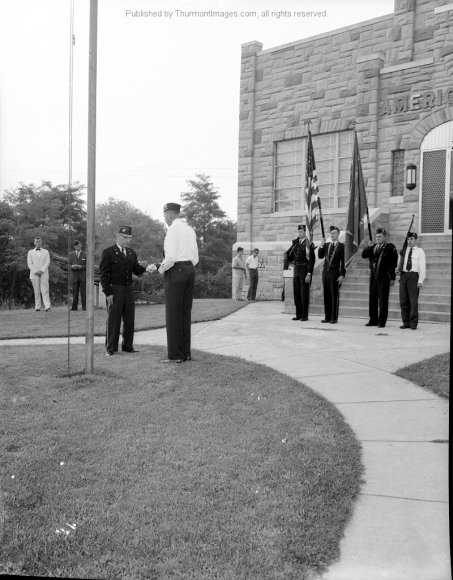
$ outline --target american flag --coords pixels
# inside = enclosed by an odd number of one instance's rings
[[[311,242],[313,239],[313,230],[318,220],[319,213],[318,198],[319,191],[318,186],[315,160],[311,133],[309,129],[308,135],[305,180],[305,220],[307,232],[307,237]]]

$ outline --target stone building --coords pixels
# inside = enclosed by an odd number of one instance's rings
[[[345,230],[349,198],[349,183],[354,127],[357,132],[373,234],[377,226],[385,226],[390,240],[400,249],[412,217],[429,265],[426,283],[420,298],[421,320],[449,320],[450,304],[452,205],[453,189],[453,4],[445,0],[395,0],[394,13],[313,37],[264,50],[261,43],[254,41],[242,45],[240,115],[238,195],[238,244],[248,250],[260,248],[261,265],[258,299],[279,299],[284,285],[283,254],[297,234],[297,225],[304,222],[305,153],[309,126],[312,134],[325,227],[335,225]],[[341,315],[367,316],[368,292],[367,265],[358,252],[348,272],[341,299]],[[311,313],[321,312],[322,306],[319,263],[313,280]],[[399,317],[398,297],[395,289],[391,295],[390,316]],[[291,285],[288,279],[286,310],[292,312]],[[416,180],[409,184],[408,166],[415,166]],[[315,245],[322,235],[319,228],[314,233]]]

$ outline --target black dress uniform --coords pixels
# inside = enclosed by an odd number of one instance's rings
[[[336,323],[338,319],[339,303],[339,291],[338,276],[344,277],[346,273],[344,258],[344,244],[337,241],[336,243],[330,242],[318,248],[318,258],[325,258],[324,266],[322,275],[324,295],[324,303],[325,317],[324,322]]]
[[[366,247],[362,253],[362,258],[369,258],[370,270],[369,297],[369,319],[368,326],[372,326],[385,327],[388,315],[388,308],[390,288],[390,282],[396,280],[396,270],[398,259],[398,255],[395,245],[385,242],[384,243]]]
[[[304,321],[308,320],[308,316],[310,295],[311,277],[313,272],[315,261],[314,244],[309,242],[307,238],[303,239],[297,238],[292,241],[292,245],[285,254],[288,261],[294,263],[293,280],[293,285],[294,299],[296,310],[295,320],[300,320]],[[310,274],[310,281],[306,282],[307,274]],[[308,252],[306,247],[309,243]]]
[[[100,279],[103,291],[106,296],[113,295],[113,305],[109,308],[108,313],[106,339],[106,352],[118,352],[118,347],[121,321],[123,318],[123,336],[122,351],[133,352],[133,345],[135,314],[135,304],[132,274],[139,275],[146,270],[138,262],[135,251],[124,247],[123,252],[116,243],[103,251],[100,266]]]
[[[73,297],[72,306],[71,310],[78,310],[78,297],[80,292],[81,297],[82,309],[86,311],[86,253],[80,249],[76,249],[79,247],[79,242],[74,242],[75,251],[69,254],[69,266],[71,269],[71,278]],[[72,269],[73,264],[80,267],[76,269]]]

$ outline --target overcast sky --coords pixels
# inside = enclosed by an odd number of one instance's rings
[[[162,205],[168,201],[179,201],[180,192],[188,190],[186,182],[198,173],[207,173],[219,189],[221,206],[233,220],[237,219],[237,162],[241,44],[256,40],[266,49],[367,20],[393,12],[394,0],[164,0],[98,0],[97,164],[96,183],[96,202],[106,201],[109,196],[126,200],[158,219],[162,219]],[[43,179],[57,184],[69,183],[69,130],[70,26],[71,0],[0,0],[0,191],[15,188],[20,182],[40,184]],[[73,180],[87,184],[89,0],[74,0],[72,156]],[[185,12],[208,11],[237,12],[237,17],[182,16]],[[293,11],[321,11],[322,16],[296,17]],[[256,12],[256,16],[240,16],[243,11]],[[261,15],[264,10],[270,10],[268,18]]]

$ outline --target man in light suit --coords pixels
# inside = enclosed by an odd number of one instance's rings
[[[40,312],[41,306],[41,294],[46,313],[50,311],[49,284],[49,274],[50,256],[48,250],[42,248],[42,240],[39,236],[34,239],[35,248],[29,251],[27,257],[27,263],[30,270],[30,279],[33,285],[35,300],[35,310]]]
[[[78,296],[80,290],[82,306],[82,310],[86,310],[86,253],[82,251],[82,247],[79,241],[74,241],[74,252],[69,253],[69,265],[71,269],[71,277],[73,296],[72,306],[71,311],[77,311],[78,307]]]

